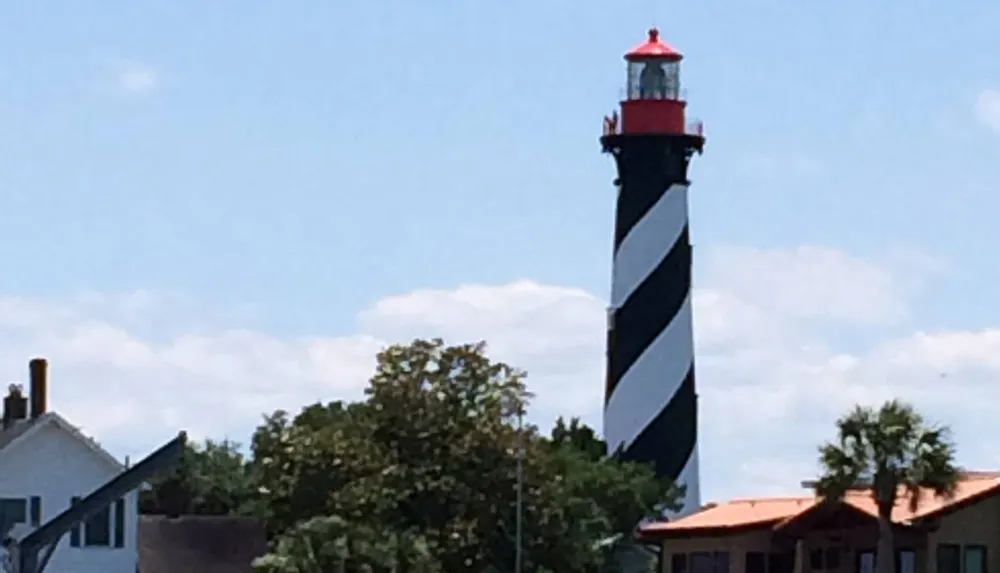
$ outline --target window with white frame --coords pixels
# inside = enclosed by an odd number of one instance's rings
[[[70,547],[79,547],[90,548],[106,547],[120,548],[124,547],[126,521],[125,517],[126,507],[123,499],[119,499],[114,503],[100,510],[86,519],[80,524],[70,530]],[[71,501],[72,505],[78,503],[81,498],[75,496]]]
[[[41,500],[40,495],[20,498],[6,497],[0,498],[0,525],[10,527],[19,524],[28,524],[34,527],[40,526],[41,516]]]

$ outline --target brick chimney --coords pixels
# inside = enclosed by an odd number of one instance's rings
[[[2,428],[7,429],[11,427],[16,423],[27,418],[28,400],[24,395],[20,384],[11,384],[8,390],[8,394],[3,400]]]
[[[30,417],[34,419],[46,413],[48,408],[48,394],[47,361],[43,358],[34,358],[29,362],[30,384]]]

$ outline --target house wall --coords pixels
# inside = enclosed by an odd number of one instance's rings
[[[790,539],[783,542],[776,539],[769,527],[755,531],[737,535],[666,540],[663,544],[664,556],[662,573],[676,573],[671,570],[670,555],[677,553],[712,552],[729,552],[729,573],[745,573],[745,553],[750,552],[794,552],[794,542]],[[857,528],[808,532],[802,538],[802,572],[811,573],[808,559],[809,551],[814,549],[841,548],[839,566],[835,568],[824,568],[820,573],[856,573],[858,552],[874,549],[878,529],[874,527],[861,527]],[[899,535],[896,540],[897,548],[915,551],[916,571],[923,572],[926,561],[926,536],[918,533]]]
[[[831,531],[815,531],[806,534],[803,539],[805,551],[830,547],[845,548],[842,553],[839,567],[835,569],[825,569],[823,573],[856,573],[858,569],[859,552],[875,552],[878,535],[877,526],[873,526]],[[912,551],[914,555],[914,566],[917,573],[925,571],[927,559],[927,535],[917,531],[906,532],[901,531],[896,533],[894,543],[898,551]]]
[[[928,548],[927,573],[937,573],[936,548],[938,543],[947,543],[961,545],[979,545],[987,547],[987,571],[994,572],[1000,571],[1000,496],[995,495],[939,519],[937,530],[928,535]]]
[[[686,539],[670,539],[663,541],[663,573],[673,573],[670,558],[671,554],[703,552],[728,552],[730,556],[730,573],[744,573],[745,569],[744,556],[747,551],[769,551],[771,547],[771,531],[768,527],[760,530],[746,533],[713,537],[702,537]]]
[[[73,496],[84,497],[119,473],[107,461],[97,456],[89,447],[52,424],[47,424],[42,428],[5,448],[3,470],[0,474],[0,497],[14,497],[41,496],[42,524],[68,508]],[[125,499],[125,548],[89,547],[70,547],[69,534],[62,537],[45,573],[134,573],[137,561],[137,493],[132,491]]]

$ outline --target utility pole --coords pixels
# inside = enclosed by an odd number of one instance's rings
[[[525,450],[523,424],[523,404],[519,404],[517,417],[518,423],[518,448],[516,462],[516,512],[515,535],[516,539],[514,573],[522,573],[522,528],[523,506],[523,462]]]

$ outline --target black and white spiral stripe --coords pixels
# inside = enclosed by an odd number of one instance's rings
[[[662,147],[658,158],[641,153],[631,161],[627,150],[618,156],[620,187],[617,208],[611,303],[609,311],[607,387],[605,395],[604,433],[611,451],[623,446],[626,459],[654,464],[657,474],[686,486],[683,514],[697,509],[700,505],[697,448],[697,403],[694,379],[694,349],[691,290],[691,247],[689,238],[686,171],[687,161],[663,161]],[[660,165],[649,165],[650,159],[658,159]]]

